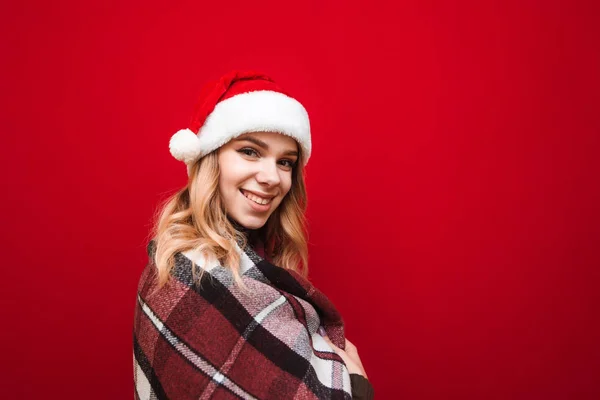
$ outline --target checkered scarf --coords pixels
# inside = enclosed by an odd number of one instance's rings
[[[140,279],[135,313],[133,338],[135,399],[351,399],[351,384],[348,370],[342,360],[322,338],[323,330],[334,344],[343,349],[345,343],[343,319],[327,297],[299,274],[274,265],[262,257],[249,245],[243,251],[238,248],[241,258],[240,271],[244,282],[251,291],[249,296],[236,287],[230,270],[218,265],[204,273],[199,284],[192,280],[192,261],[180,252],[175,255],[175,266],[170,274],[174,279],[158,290],[156,284],[157,271],[153,263],[149,261]],[[147,247],[152,261],[156,245],[152,240]]]

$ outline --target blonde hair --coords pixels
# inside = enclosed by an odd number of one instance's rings
[[[242,243],[242,248],[247,245],[246,236],[235,228],[227,217],[223,201],[219,191],[219,182],[218,149],[203,157],[189,168],[189,177],[187,185],[168,197],[157,210],[151,232],[155,245],[152,261],[158,269],[158,287],[161,287],[169,281],[171,271],[175,264],[175,255],[186,250],[194,250],[202,254],[205,260],[216,261],[232,271],[235,283],[243,290],[247,289],[241,280],[240,269],[240,253],[235,249],[238,242]],[[283,268],[296,271],[304,277],[308,275],[307,225],[305,216],[306,206],[306,192],[302,165],[300,163],[292,170],[292,186],[278,207],[271,215],[262,229],[266,240],[264,244],[266,259]],[[201,267],[192,262],[192,274],[199,283],[204,271]]]

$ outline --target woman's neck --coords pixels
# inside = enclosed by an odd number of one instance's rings
[[[227,214],[227,218],[234,228],[240,232],[245,234],[246,235],[250,234],[253,230],[245,227],[239,223],[234,219],[228,215]]]
[[[236,230],[244,235],[248,240],[249,241],[259,236],[260,228],[258,229],[251,229],[244,226],[228,215],[227,217],[229,221]]]
[[[263,228],[252,229],[245,227],[235,220],[228,215],[227,217],[229,221],[236,230],[241,233],[246,237],[247,244],[264,257],[264,245]]]

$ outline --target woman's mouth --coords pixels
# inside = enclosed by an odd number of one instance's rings
[[[240,190],[245,197],[255,202],[255,203],[263,205],[268,204],[271,202],[272,198],[268,199],[267,198],[263,198],[252,193],[244,190],[245,189],[240,189]]]
[[[269,199],[263,198],[247,191],[240,189],[240,191],[248,201],[250,205],[254,210],[263,212],[269,210],[272,202],[272,198]]]

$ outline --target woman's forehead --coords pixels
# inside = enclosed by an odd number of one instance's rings
[[[287,135],[283,134],[279,132],[269,132],[260,131],[256,132],[249,132],[241,135],[234,139],[234,141],[249,140],[262,147],[269,147],[269,145],[272,145],[284,147],[289,147],[291,151],[291,149],[298,149],[298,145],[297,141],[293,138]]]

